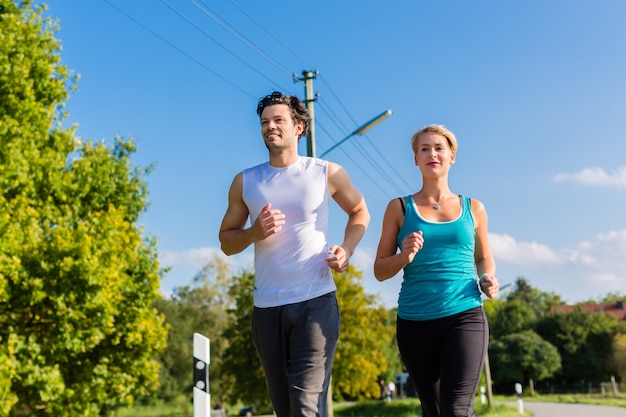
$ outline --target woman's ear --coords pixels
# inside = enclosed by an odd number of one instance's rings
[[[417,155],[418,154],[414,154],[414,161],[416,166],[419,166]]]

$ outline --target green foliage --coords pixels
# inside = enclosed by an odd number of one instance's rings
[[[532,330],[526,330],[520,332],[507,335],[491,343],[489,353],[492,368],[498,371],[493,373],[495,385],[507,391],[506,387],[512,388],[516,382],[522,383],[531,379],[539,381],[551,378],[561,365],[560,357],[556,347],[544,340]]]
[[[573,312],[566,314],[557,314],[543,319],[537,326],[537,332],[545,339],[557,347],[562,359],[562,369],[556,376],[566,381],[574,381],[601,382],[607,379],[607,372],[610,368],[610,362],[613,340],[619,328],[617,318],[600,312],[585,313],[581,308],[576,308]]]
[[[239,275],[231,278],[231,285],[229,291],[229,295],[233,301],[234,306],[228,310],[229,322],[222,336],[229,341],[229,345],[226,349],[222,372],[226,384],[225,388],[225,395],[229,403],[233,404],[239,402],[246,404],[255,404],[258,409],[266,409],[270,404],[265,382],[265,376],[251,338],[251,321],[253,305],[253,297],[255,274],[249,271],[244,271]]]
[[[357,403],[339,407],[334,410],[335,417],[381,417],[385,416],[406,417],[415,417],[422,416],[423,414],[419,400],[415,399],[406,399],[408,400],[393,401],[389,403],[380,401],[361,401]]]
[[[142,177],[148,171],[133,167],[129,159],[135,148],[132,142],[117,138],[113,147],[81,141],[60,126],[62,104],[67,97],[68,70],[60,64],[59,46],[54,37],[55,23],[41,17],[43,6],[32,9],[28,0],[17,5],[12,1],[0,0],[0,140],[3,145],[0,151],[0,328],[0,415],[7,415],[13,410],[29,410],[33,415],[72,416],[102,415],[122,403],[131,404],[137,396],[146,396],[157,386],[158,366],[153,357],[164,347],[165,333],[161,318],[150,305],[158,296],[160,276],[155,242],[142,236],[136,220],[147,205],[147,190]]]
[[[619,378],[622,382],[626,382],[626,334],[621,333],[616,335],[613,342],[613,346],[611,360],[611,369],[615,376]]]
[[[542,317],[551,313],[552,306],[563,305],[564,303],[561,299],[561,297],[553,293],[545,292],[531,286],[524,277],[520,276],[515,280],[515,289],[507,295],[507,301],[518,301],[532,309],[537,317]]]
[[[484,300],[483,308],[489,324],[490,326],[490,334],[493,335],[491,328],[497,319],[497,312],[499,308],[500,310],[501,305],[506,303],[500,299],[496,298],[497,299],[488,299]]]
[[[247,271],[230,278],[226,263],[215,257],[195,279],[196,286],[177,288],[172,297],[158,301],[159,310],[165,315],[170,326],[169,345],[161,357],[163,386],[159,396],[172,399],[177,393],[189,397],[191,386],[189,366],[191,362],[191,334],[197,331],[211,338],[211,390],[213,400],[229,404],[254,403],[260,411],[269,405],[263,374],[250,337],[250,320],[253,302],[254,273]],[[342,317],[341,334],[333,371],[333,392],[336,400],[377,398],[378,394],[377,379],[389,380],[402,369],[395,340],[396,309],[385,309],[377,304],[374,296],[365,294],[360,282],[362,273],[351,267],[345,274],[335,274]],[[530,330],[537,327],[555,335],[563,331],[559,326],[546,327],[546,323],[554,321],[552,316],[539,316],[536,311],[545,311],[545,306],[537,310],[522,301],[529,298],[519,296],[507,301],[497,299],[485,301],[484,308],[492,328],[490,356],[492,376],[496,382],[495,390],[510,391],[514,383],[520,381],[550,379],[558,365],[560,356],[554,346]],[[600,334],[609,330],[611,335],[620,327],[615,328],[600,325],[597,330]],[[525,293],[540,294],[531,288],[526,288]],[[555,344],[566,338],[555,338]],[[616,369],[615,361],[611,361],[612,369]]]
[[[210,340],[210,389],[213,402],[221,402],[224,395],[223,387],[229,384],[223,378],[223,365],[224,353],[230,342],[221,335],[228,324],[227,310],[231,304],[227,284],[229,279],[227,263],[216,256],[207,263],[194,279],[195,287],[184,286],[174,289],[174,293],[167,299],[159,299],[155,305],[166,318],[169,330],[167,347],[160,356],[161,367],[159,397],[164,400],[171,401],[181,395],[190,396],[192,392],[193,346],[193,334],[198,332]]]
[[[383,379],[386,381],[395,381],[395,376],[405,371],[404,366],[401,360],[397,344],[396,330],[397,312],[397,306],[387,311],[387,317],[384,324],[387,331],[389,331],[392,336],[391,341],[387,344],[383,344],[382,350],[381,354],[385,357],[387,364],[387,371],[379,374],[378,380]]]
[[[389,311],[375,302],[374,296],[366,295],[360,281],[362,274],[351,266],[345,273],[334,276],[338,288],[337,292],[341,315],[341,334],[333,368],[333,395],[339,398],[378,398],[378,377],[388,371],[391,363],[399,371],[399,358],[393,337],[395,333],[395,327],[390,318]],[[254,403],[258,409],[265,409],[269,404],[263,372],[251,339],[251,315],[253,303],[254,274],[246,270],[241,274],[232,278],[229,293],[234,306],[228,310],[229,320],[222,337],[229,341],[220,373],[229,376],[225,394],[229,403]]]
[[[526,402],[542,402],[553,403],[576,404],[581,404],[598,405],[610,407],[615,407],[626,408],[626,394],[622,393],[618,393],[615,397],[611,391],[603,394],[599,393],[583,393],[561,394],[542,394],[531,397],[526,397]]]
[[[537,317],[533,309],[527,304],[519,300],[516,299],[500,304],[496,311],[494,319],[490,324],[490,332],[493,339],[497,340],[504,336],[516,333],[525,330],[534,328]]]
[[[423,414],[420,403],[418,399],[404,399],[402,400],[395,400],[389,403],[378,401],[362,401],[357,403],[337,406],[334,411],[335,417],[421,417]],[[493,417],[514,417],[519,416],[516,407],[503,403],[490,407],[487,405],[475,404],[474,416]]]
[[[615,304],[620,301],[626,301],[626,293],[612,292],[610,292],[601,298],[599,301],[600,304]]]
[[[385,402],[368,400],[360,402],[335,404],[333,414],[337,417],[413,417],[422,416],[422,410],[418,399],[411,398],[409,399],[397,399],[390,402]],[[177,404],[173,405],[138,406],[131,409],[121,409],[118,414],[119,417],[178,417],[191,415],[190,408]],[[490,417],[520,417],[512,398],[502,397],[495,405],[491,406],[475,403],[475,416]],[[234,416],[237,410],[230,410],[229,415]],[[557,399],[550,402],[559,402]],[[607,405],[606,399],[603,403]]]
[[[388,313],[384,307],[376,303],[374,296],[366,294],[360,282],[363,274],[351,265],[348,270],[341,274],[333,273],[338,290],[337,294],[341,317],[341,333],[333,365],[333,395],[351,399],[374,398],[379,397],[378,377],[386,373],[389,366],[388,356],[384,353],[391,353],[390,347],[393,346],[395,329],[389,322]]]
[[[564,304],[558,295],[543,292],[531,287],[522,276],[516,282],[516,289],[508,295],[505,301],[491,300],[485,303],[485,309],[491,329],[490,358],[493,381],[504,381],[515,377],[520,382],[522,377],[541,380],[537,375],[546,375],[539,369],[532,370],[522,365],[529,353],[538,354],[530,346],[546,343],[556,348],[561,361],[561,367],[551,378],[547,378],[545,382],[552,383],[556,381],[561,384],[598,383],[609,380],[611,375],[620,372],[619,360],[615,360],[619,351],[618,334],[626,330],[626,325],[610,315],[600,312],[584,312],[581,305],[571,314],[556,313],[554,307]],[[535,366],[553,369],[548,357],[543,358],[540,354],[535,360],[546,361]],[[604,298],[610,303],[621,299],[621,295],[609,294]],[[531,330],[536,332],[541,341],[535,336],[521,336]],[[493,389],[500,390],[502,386],[496,385]],[[549,347],[545,353],[549,353]]]

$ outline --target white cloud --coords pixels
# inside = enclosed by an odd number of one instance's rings
[[[231,272],[236,274],[242,270],[252,268],[253,262],[253,252],[248,250],[236,255],[226,257],[220,249],[215,247],[204,247],[200,248],[192,248],[179,251],[165,250],[160,253],[160,262],[162,267],[167,267],[171,268],[164,278],[161,283],[161,290],[165,295],[170,294],[173,288],[186,285],[191,285],[195,276],[202,268],[207,263],[216,256],[225,260],[229,263]]]
[[[588,278],[589,281],[619,288],[620,286],[622,291],[626,291],[626,229],[618,231],[612,231],[608,233],[595,236],[590,242],[584,242],[577,247],[580,253],[585,252],[585,260],[584,265],[589,273]]]
[[[547,246],[536,242],[518,242],[511,236],[504,234],[489,234],[489,239],[492,249],[495,258],[509,263],[523,265],[535,265],[558,264],[564,261],[560,256]]]
[[[553,292],[569,302],[597,299],[611,292],[626,294],[626,229],[596,235],[589,240],[582,240],[569,248],[554,249],[543,243],[516,241],[511,235],[501,234],[490,234],[489,238],[497,265],[498,277],[502,286],[512,282],[521,275],[534,287],[547,292]],[[227,257],[217,248],[206,247],[177,251],[164,251],[161,255],[162,265],[173,267],[162,282],[162,291],[167,295],[175,286],[190,285],[194,276],[206,262],[216,255],[227,259],[231,267],[231,272],[236,273],[243,269],[253,268],[253,251],[249,250],[237,255]],[[367,293],[376,295],[381,303],[390,308],[395,307],[402,280],[402,272],[390,279],[379,283],[372,274],[376,248],[359,245],[350,261],[364,274],[363,285]]]
[[[193,248],[180,251],[171,251],[167,250],[160,253],[160,261],[163,266],[175,268],[179,267],[200,269],[213,257],[221,253],[218,248],[204,247],[206,248]]]
[[[552,249],[545,245],[532,242],[518,242],[508,235],[490,235],[490,240],[496,261],[499,276],[501,281],[513,282],[518,276],[524,276],[532,286],[544,291],[553,292],[570,302],[597,299],[611,292],[626,294],[626,229],[595,235],[592,239],[580,241],[570,248]]]
[[[350,260],[351,263],[358,267],[359,270],[366,271],[362,268],[373,269],[373,265],[375,258],[375,249],[370,247],[361,247],[357,246],[356,250]]]
[[[490,234],[489,238],[497,266],[497,274],[502,286],[511,283],[521,275],[534,287],[547,292],[553,292],[566,301],[572,303],[593,299],[598,299],[610,292],[626,294],[626,229],[596,235],[590,239],[581,241],[568,248],[552,248],[544,243],[517,241],[514,237],[504,234]],[[375,249],[359,246],[352,259],[353,263],[364,272],[364,285],[366,292],[380,295],[381,302],[388,307],[395,307],[402,280],[402,272],[393,278],[382,283],[373,278],[373,264]]]
[[[583,185],[600,186],[606,186],[621,189],[626,189],[626,166],[622,166],[617,168],[614,172],[608,173],[601,168],[587,168],[575,173],[558,173],[553,179],[558,182],[569,181],[573,181]]]

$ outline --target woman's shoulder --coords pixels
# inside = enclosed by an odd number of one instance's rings
[[[390,220],[401,225],[405,216],[407,208],[407,204],[406,197],[395,197],[388,202],[385,212],[384,217],[386,220]]]
[[[412,195],[410,193],[409,195],[396,197],[389,201],[388,205],[387,206],[389,210],[389,208],[400,209],[404,212],[406,211],[406,207],[411,203],[412,199]]]
[[[467,197],[461,196],[462,199],[466,200],[469,204],[471,211],[474,216],[476,216],[482,213],[485,213],[486,210],[484,205],[482,201],[474,198]]]

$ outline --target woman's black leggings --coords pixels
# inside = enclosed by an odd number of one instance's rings
[[[414,384],[421,401],[424,417],[444,417],[461,416],[465,417],[474,415],[474,399],[487,349],[489,333],[488,325],[482,307],[478,307],[449,317],[426,321],[417,321],[407,320],[397,317],[397,340],[402,360]]]

